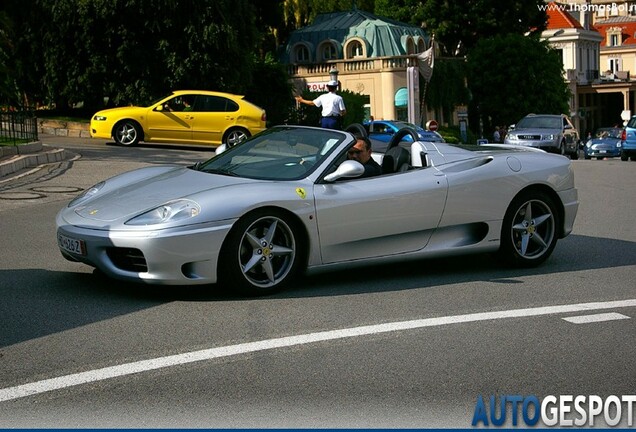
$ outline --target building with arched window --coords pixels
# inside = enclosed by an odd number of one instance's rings
[[[417,66],[417,55],[428,48],[429,38],[422,29],[355,9],[350,11],[322,14],[317,17],[311,25],[292,32],[280,62],[288,65],[288,71],[297,90],[326,91],[325,84],[330,78],[329,72],[333,69],[337,70],[341,88],[365,95],[368,99],[366,106],[367,115],[372,115],[377,119],[397,119],[406,120],[407,86],[407,66]]]

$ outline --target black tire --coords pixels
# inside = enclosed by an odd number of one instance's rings
[[[636,156],[631,156],[630,159],[632,161],[636,161]]]
[[[556,245],[558,238],[559,217],[556,206],[551,198],[541,191],[528,191],[519,195],[511,202],[503,221],[499,254],[508,263],[517,267],[533,267],[542,263],[550,256]]]
[[[250,137],[251,135],[248,130],[239,127],[235,127],[228,130],[224,135],[222,141],[225,144],[229,147],[231,147],[244,141]]]
[[[136,122],[129,120],[125,120],[117,123],[113,130],[113,137],[115,141],[118,145],[125,146],[134,146],[138,144],[142,137],[142,130]]]
[[[625,152],[621,152],[621,161],[627,161],[629,157],[628,156]]]
[[[588,156],[586,155],[584,156],[585,160],[591,160],[591,156]]]
[[[579,158],[579,150],[577,149],[572,153],[570,155],[570,159],[573,160],[578,160]]]
[[[230,289],[235,290],[244,295],[255,296],[272,294],[279,291],[289,284],[298,274],[304,264],[304,248],[299,229],[283,212],[273,209],[266,209],[252,212],[241,219],[235,224],[227,238],[221,251],[218,271],[220,283]]]

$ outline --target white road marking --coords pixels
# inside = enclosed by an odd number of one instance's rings
[[[277,338],[208,349],[128,363],[44,380],[6,388],[0,390],[0,402],[12,400],[60,389],[158,369],[202,361],[254,352],[299,345],[375,334],[455,324],[511,318],[516,318],[630,307],[636,307],[636,298],[619,301],[586,303],[489,312],[450,316],[415,320],[372,325]]]
[[[619,313],[604,313],[600,314],[586,315],[570,317],[562,318],[566,321],[576,324],[580,324],[601,322],[606,321],[626,319],[630,319],[630,317]]]

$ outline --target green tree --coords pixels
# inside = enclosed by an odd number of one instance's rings
[[[484,120],[486,130],[490,129],[490,125],[512,124],[530,112],[551,114],[567,113],[570,93],[563,76],[563,66],[559,54],[544,41],[540,41],[536,38],[510,34],[480,40],[467,56],[468,83],[473,95],[472,105],[476,107]],[[497,59],[505,59],[505,62],[493,63]]]
[[[442,54],[448,56],[463,55],[471,49],[480,39],[508,33],[524,34],[529,31],[540,32],[545,28],[547,18],[542,6],[546,6],[544,0],[509,0],[505,2],[498,0],[466,0],[461,2],[445,0],[376,0],[375,13],[384,16],[425,28],[428,33],[434,36],[443,49]]]

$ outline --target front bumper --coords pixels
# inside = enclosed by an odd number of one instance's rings
[[[69,252],[60,247],[61,252],[67,259],[84,263],[97,268],[107,275],[116,279],[160,285],[186,285],[215,283],[217,279],[217,265],[222,244],[234,221],[223,221],[219,223],[202,224],[159,230],[120,231],[89,229],[65,224],[62,216],[58,214],[57,221],[57,234],[83,241],[85,253],[82,255]]]

